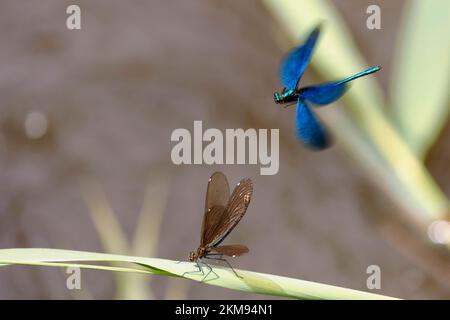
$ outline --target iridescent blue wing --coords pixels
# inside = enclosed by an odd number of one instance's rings
[[[342,96],[345,92],[347,87],[345,83],[337,82],[328,83],[302,88],[300,91],[300,96],[304,99],[318,105],[326,105],[333,102]]]
[[[298,83],[304,72],[310,60],[317,39],[320,31],[320,24],[311,32],[304,44],[291,50],[282,61],[280,71],[280,78],[283,84],[287,89],[291,89],[296,88]]]
[[[297,134],[300,140],[308,147],[312,149],[319,150],[324,149],[330,145],[329,137],[325,129],[317,118],[303,100],[299,97],[298,101],[296,117],[296,128]]]
[[[339,81],[335,82],[331,82],[313,86],[307,87],[300,89],[300,96],[305,99],[315,104],[320,105],[325,105],[333,102],[342,96],[345,92],[348,87],[347,83],[356,79],[370,74],[378,71],[382,68],[378,66],[377,67],[373,67],[349,77]]]

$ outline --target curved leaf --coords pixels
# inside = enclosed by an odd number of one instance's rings
[[[190,262],[177,262],[171,260],[90,252],[53,249],[25,248],[17,249],[0,249],[0,264],[10,265],[15,264],[58,266],[64,267],[69,266],[77,266],[83,268],[117,271],[148,273],[188,278],[200,282],[203,278],[202,274],[185,274],[196,270],[195,264]],[[206,280],[202,283],[247,292],[301,299],[396,299],[391,297],[318,283],[274,275],[235,269],[242,279],[235,276],[233,272],[228,268],[213,266],[213,270],[219,278],[210,281]],[[115,262],[130,263],[133,267],[110,267],[101,265],[83,264],[87,262]],[[145,267],[143,269],[137,266]]]

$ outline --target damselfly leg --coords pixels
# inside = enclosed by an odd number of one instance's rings
[[[221,261],[225,262],[227,265],[233,272],[237,277],[242,279],[243,277],[237,274],[237,273],[230,263],[225,259],[223,258],[223,254],[209,254],[203,258],[205,259]],[[219,257],[214,257],[217,256]]]
[[[183,276],[187,274],[200,274],[200,272],[203,276],[204,274],[204,272],[200,265],[198,261],[196,263],[196,267],[199,269],[195,271],[188,271],[183,273],[182,276]]]

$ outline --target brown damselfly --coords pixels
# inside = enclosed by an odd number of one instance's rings
[[[233,191],[231,195],[227,179],[222,172],[215,172],[209,179],[206,195],[205,210],[201,231],[200,245],[197,250],[190,252],[189,261],[196,262],[199,270],[194,272],[201,272],[204,276],[203,281],[207,278],[210,273],[217,275],[212,269],[204,260],[216,260],[225,262],[231,269],[237,277],[240,277],[229,263],[223,256],[236,257],[246,253],[250,250],[244,245],[220,245],[221,243],[235,227],[245,214],[251,199],[253,190],[252,180],[248,179],[244,179],[239,182]],[[208,269],[206,276],[199,262],[202,262]]]

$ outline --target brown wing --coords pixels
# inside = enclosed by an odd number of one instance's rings
[[[249,252],[249,250],[246,246],[242,245],[226,245],[222,246],[219,246],[211,248],[209,252],[212,253],[217,253],[226,255],[231,257],[240,256],[244,254]]]
[[[212,174],[208,182],[208,184],[205,202],[205,213],[210,208],[217,205],[221,205],[225,207],[230,197],[230,191],[227,179],[223,173],[218,171]]]
[[[253,191],[252,181],[249,179],[243,179],[238,183],[231,196],[226,207],[226,210],[221,219],[219,219],[218,223],[210,237],[205,240],[205,246],[210,247],[219,245],[234,228],[237,225],[244,215],[250,202]]]
[[[205,240],[208,239],[208,234],[214,231],[211,228],[217,224],[224,212],[228,201],[230,197],[230,192],[228,182],[226,176],[221,172],[214,172],[211,176],[208,182],[205,203],[205,209],[204,216],[202,224],[200,245],[205,247]],[[211,210],[215,206],[224,208],[223,210],[218,208]]]
[[[201,247],[209,247],[211,240],[215,238],[215,236],[219,230],[221,224],[221,220],[226,216],[226,208],[220,205],[216,205],[209,209],[205,214],[203,223],[202,228],[202,232],[200,244]]]

